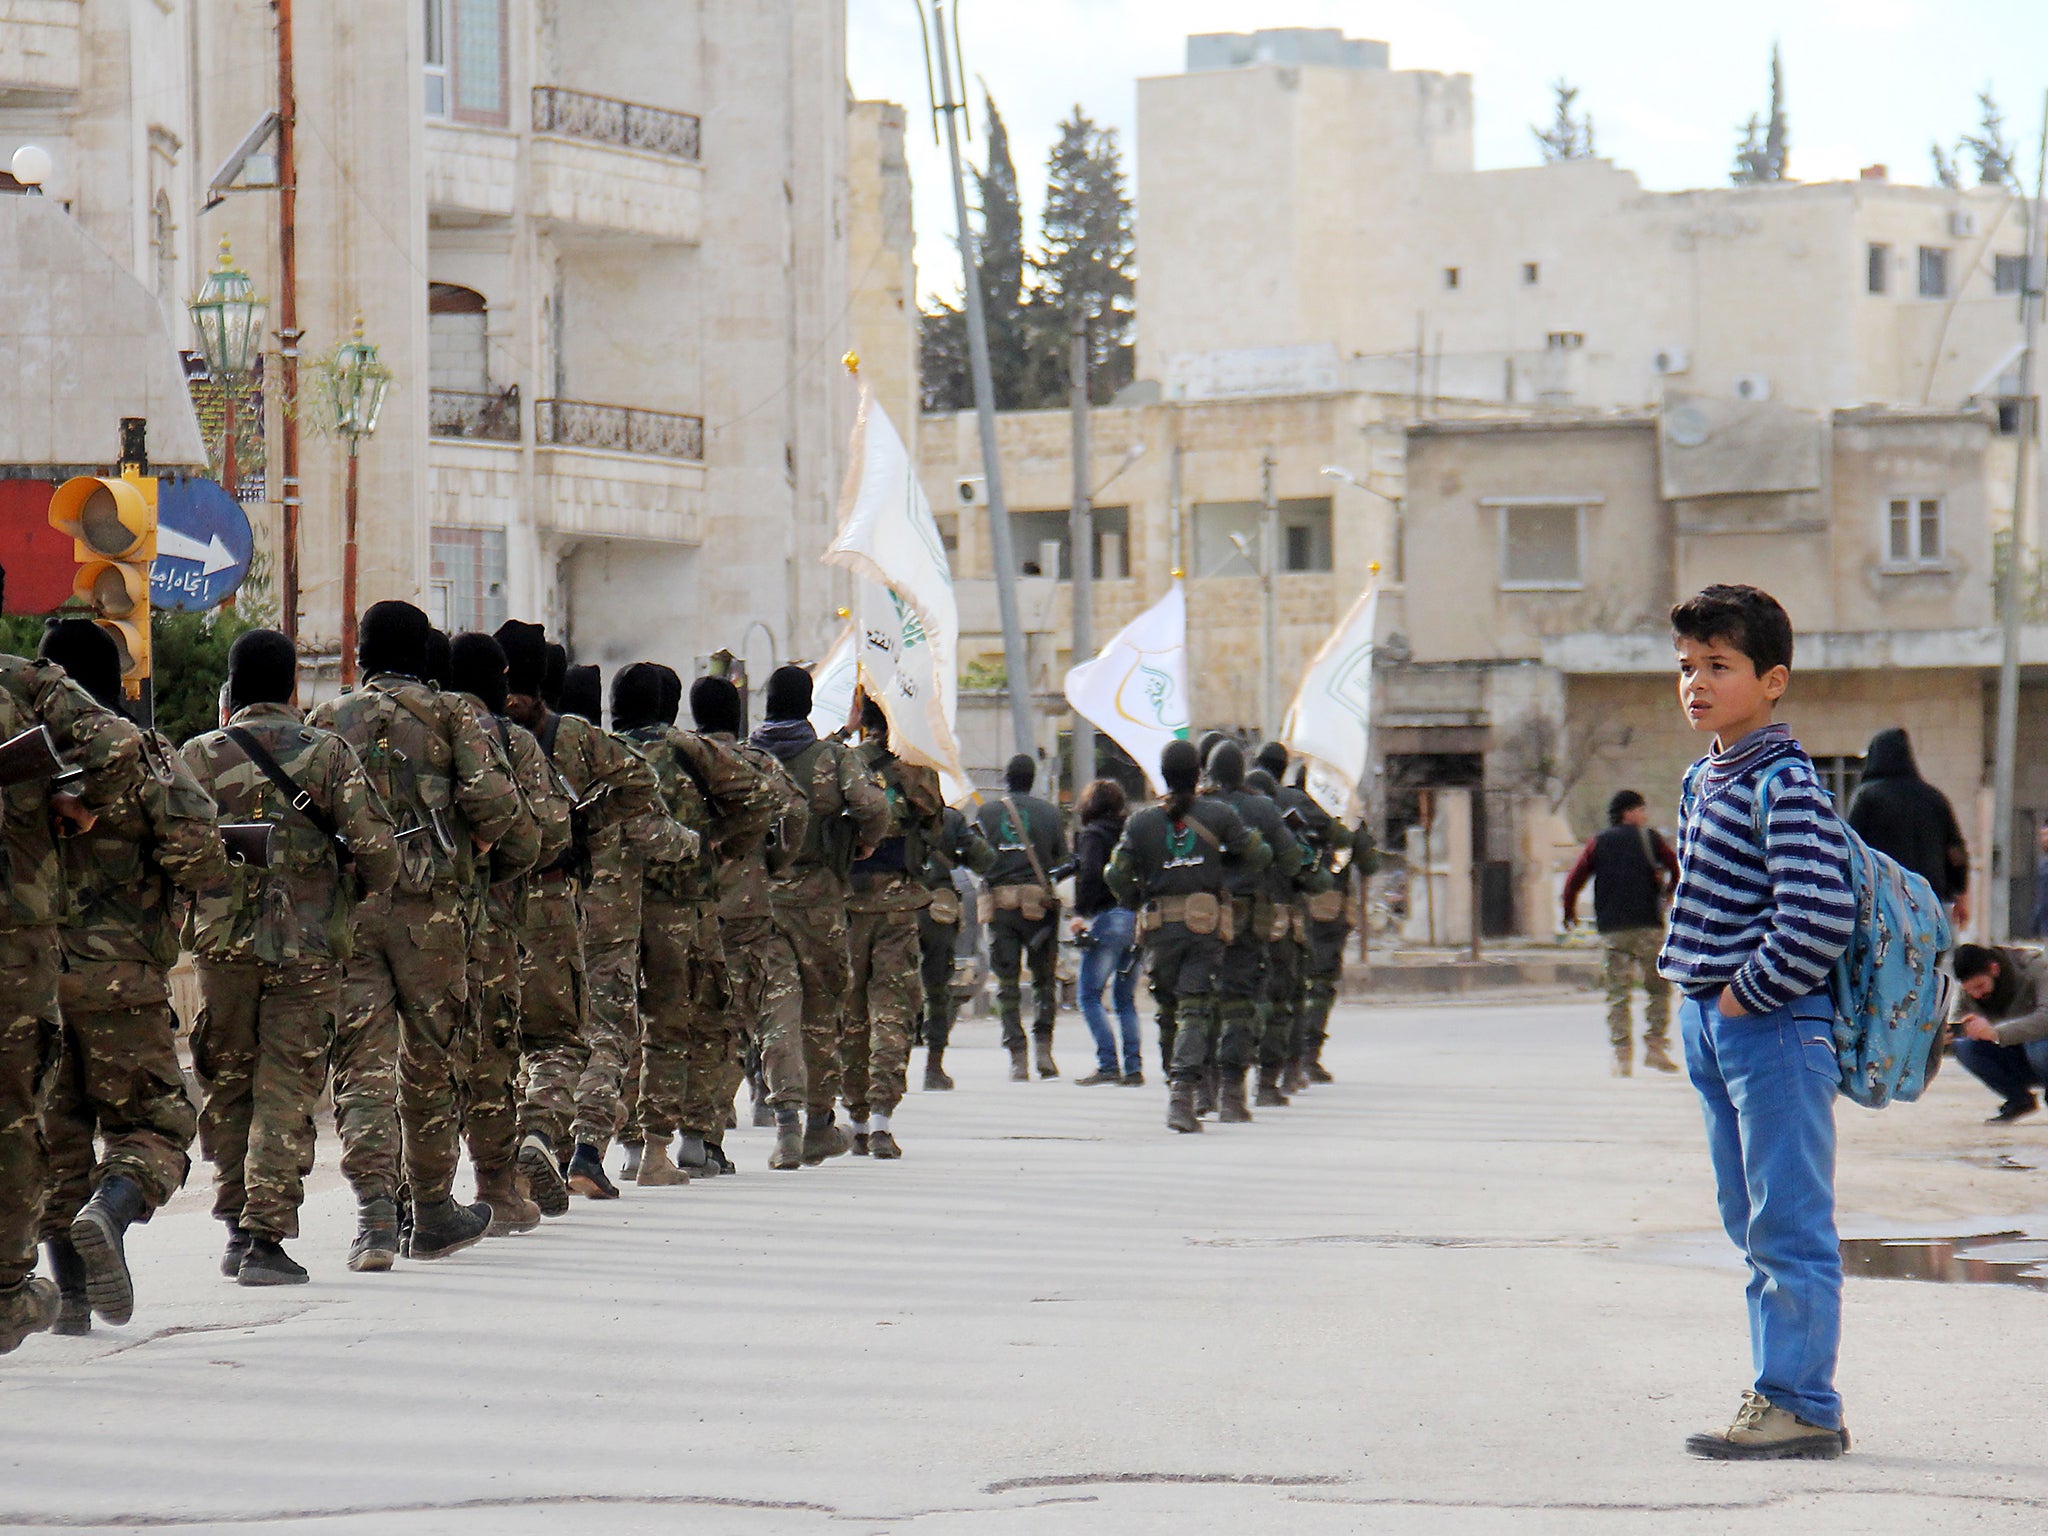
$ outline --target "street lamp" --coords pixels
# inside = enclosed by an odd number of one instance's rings
[[[222,238],[218,266],[208,276],[198,294],[188,303],[188,312],[209,374],[222,390],[224,411],[222,481],[230,497],[240,502],[236,444],[240,387],[254,374],[259,358],[268,305],[257,295],[252,279],[233,264],[229,241]]]
[[[322,425],[345,439],[347,455],[342,606],[341,681],[352,685],[357,678],[358,464],[361,439],[374,434],[391,378],[391,371],[379,361],[376,347],[363,339],[363,319],[357,315],[351,339],[336,349],[320,366],[317,400]]]

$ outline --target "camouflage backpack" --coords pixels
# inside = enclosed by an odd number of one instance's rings
[[[376,682],[320,708],[315,722],[343,736],[355,748],[370,783],[394,821],[400,854],[400,872],[393,892],[403,896],[424,896],[451,885],[465,891],[474,890],[478,875],[467,823],[455,803],[454,750],[438,709],[405,691],[406,683],[387,688]]]

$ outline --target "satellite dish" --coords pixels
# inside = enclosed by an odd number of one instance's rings
[[[1688,448],[1701,446],[1710,436],[1710,425],[1705,413],[1696,406],[1688,403],[1679,405],[1669,410],[1665,417],[1665,432],[1670,442],[1679,447]]]

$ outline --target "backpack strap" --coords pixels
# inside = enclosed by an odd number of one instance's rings
[[[1759,777],[1755,786],[1752,819],[1752,827],[1760,848],[1767,848],[1766,836],[1769,807],[1768,789],[1772,782],[1795,765],[1794,759],[1787,757],[1770,764]]]
[[[1018,830],[1019,839],[1024,844],[1024,848],[1039,885],[1050,892],[1052,886],[1036,850],[1029,824],[1022,815],[1009,793],[1005,792],[1001,797],[1001,802]]]
[[[351,863],[354,856],[341,836],[339,826],[286,771],[251,732],[241,726],[228,726],[225,733],[283,796],[291,808],[328,840],[343,865]]]

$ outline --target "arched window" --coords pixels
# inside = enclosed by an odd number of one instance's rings
[[[434,389],[484,393],[490,391],[487,331],[488,317],[484,296],[469,288],[435,281],[429,285],[430,383]]]

